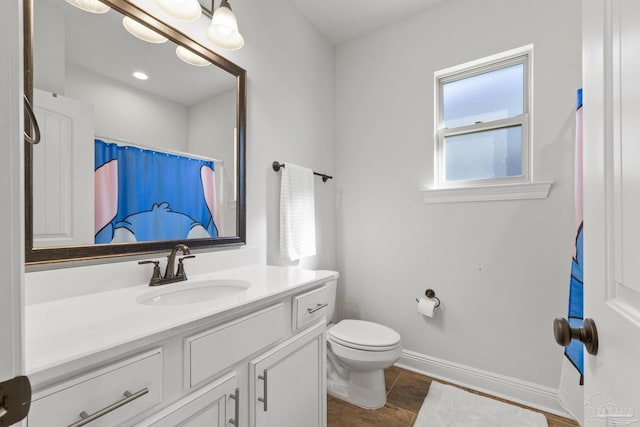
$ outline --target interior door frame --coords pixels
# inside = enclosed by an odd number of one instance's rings
[[[0,358],[0,382],[24,374],[24,365],[23,350],[24,346],[23,329],[24,231],[24,202],[23,179],[24,172],[23,155],[24,151],[23,132],[23,33],[23,0],[9,0],[0,2],[0,37],[3,41],[0,45],[0,57],[4,58],[0,65],[0,170],[3,176],[0,180],[0,198],[3,202],[3,207],[0,211],[0,259],[0,270],[2,274],[0,281]]]

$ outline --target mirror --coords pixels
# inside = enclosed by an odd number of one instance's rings
[[[245,171],[246,71],[124,0],[103,0],[112,10],[103,14],[88,13],[62,0],[32,0],[33,26],[29,31],[30,22],[25,22],[25,85],[43,135],[42,143],[25,149],[26,261],[30,264],[101,258],[166,251],[182,241],[196,248],[245,244]],[[150,43],[132,36],[123,25],[124,16],[153,30],[168,42]],[[194,59],[207,65],[191,65],[178,58],[175,51],[178,46]],[[134,79],[133,72],[143,72],[149,77],[145,80]],[[30,67],[28,57],[33,57],[33,71]]]

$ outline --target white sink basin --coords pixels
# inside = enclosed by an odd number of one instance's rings
[[[190,304],[233,296],[245,291],[252,285],[248,282],[243,280],[225,279],[211,279],[209,280],[187,281],[176,284],[162,285],[157,289],[146,293],[136,298],[136,303],[147,305],[179,305]]]

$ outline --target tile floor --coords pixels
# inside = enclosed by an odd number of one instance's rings
[[[385,378],[387,393],[387,404],[382,408],[375,410],[365,410],[328,395],[328,414],[327,423],[328,427],[411,427],[426,396],[432,379],[422,375],[396,367],[385,370]],[[544,413],[548,421],[549,427],[564,427],[579,426],[574,421],[551,414]]]

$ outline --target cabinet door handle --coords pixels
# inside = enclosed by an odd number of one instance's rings
[[[307,308],[308,313],[311,314],[316,312],[329,305],[327,304],[329,303],[323,303],[325,304],[318,303],[315,308]]]
[[[267,409],[267,392],[268,388],[267,383],[268,379],[267,374],[267,370],[263,370],[263,375],[259,375],[257,379],[263,380],[263,396],[262,398],[258,398],[257,400],[263,403],[263,409],[266,413]]]
[[[237,427],[239,427],[240,423],[239,422],[239,416],[240,394],[240,390],[241,389],[237,388],[235,390],[235,394],[231,394],[229,397],[235,401],[235,409],[234,407],[235,413],[234,418],[229,419],[229,423]]]
[[[92,414],[88,414],[86,411],[82,411],[79,415],[81,419],[69,425],[68,427],[78,427],[83,426],[115,410],[139,398],[148,393],[149,393],[149,389],[147,387],[137,392],[132,394],[131,392],[127,391],[124,392],[124,398]]]

